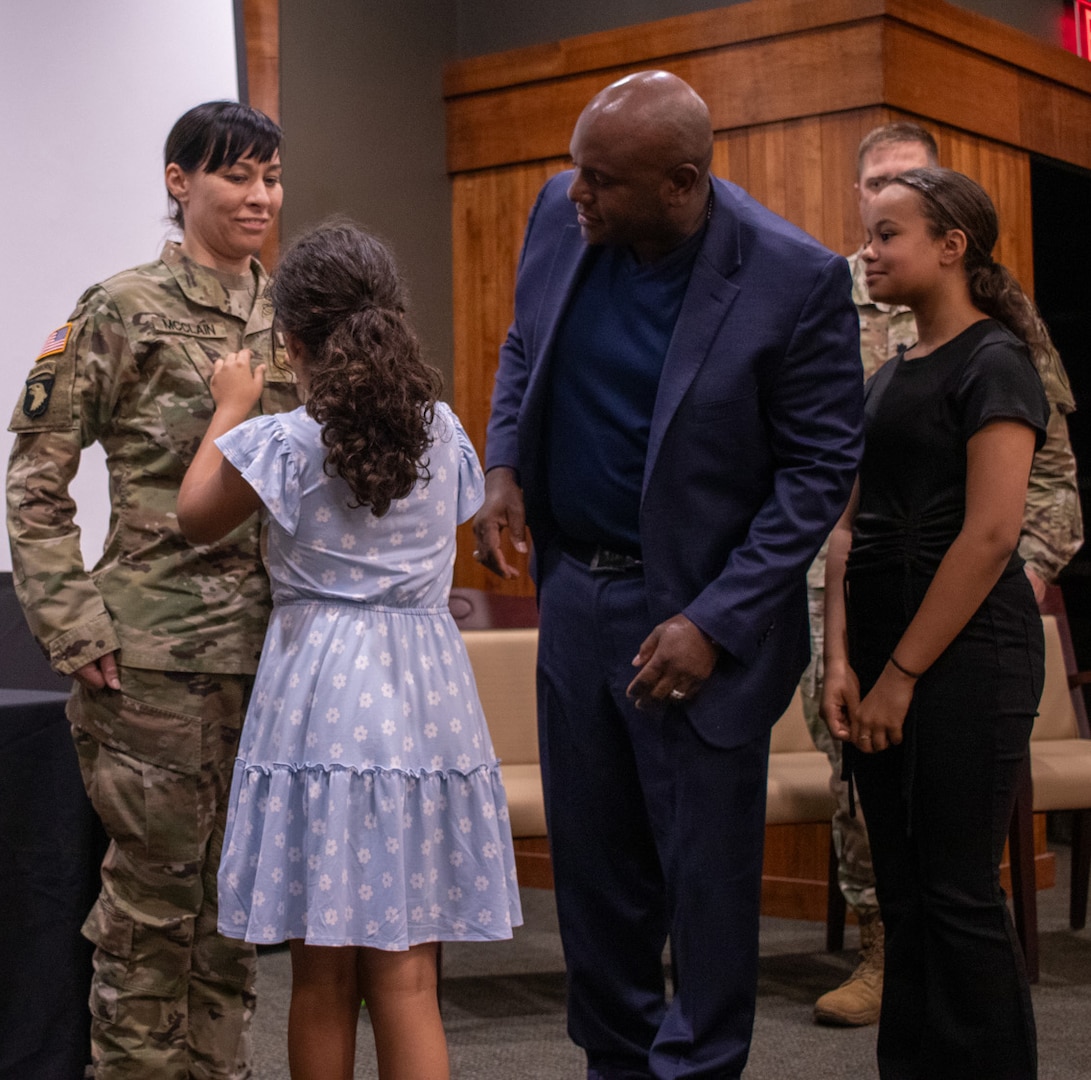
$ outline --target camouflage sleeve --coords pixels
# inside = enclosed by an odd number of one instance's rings
[[[7,517],[15,588],[33,633],[56,671],[66,675],[118,647],[118,637],[99,592],[84,565],[69,485],[78,469],[82,449],[93,442],[111,412],[114,379],[131,355],[121,319],[104,293],[94,289],[85,294],[68,324],[55,331],[30,373],[9,427],[17,435],[9,463],[7,486]]]
[[[1050,338],[1048,330],[1037,309],[1032,307],[1032,311],[1044,346],[1034,351],[1034,362],[1039,371],[1045,393],[1051,407],[1055,407],[1066,416],[1077,410],[1069,379],[1060,357]]]
[[[1058,395],[1056,386],[1048,375],[1048,370],[1040,367],[1050,411],[1045,443],[1034,457],[1030,476],[1019,550],[1026,563],[1045,581],[1052,582],[1083,544],[1082,513],[1077,485],[1076,464],[1068,433],[1064,398]]]

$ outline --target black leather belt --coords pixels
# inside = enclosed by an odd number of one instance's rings
[[[593,572],[610,573],[624,573],[639,569],[642,565],[642,560],[639,556],[611,549],[604,546],[581,541],[566,537],[562,537],[559,544],[561,550],[585,565]]]

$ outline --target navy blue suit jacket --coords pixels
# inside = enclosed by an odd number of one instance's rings
[[[862,447],[862,392],[858,325],[847,262],[728,182],[714,179],[712,212],[662,369],[644,472],[639,523],[651,625],[683,612],[725,651],[711,678],[685,707],[701,737],[725,749],[752,740],[774,723],[786,707],[809,656],[805,572],[848,500]],[[555,536],[544,473],[544,425],[553,340],[588,249],[580,234],[574,205],[565,196],[571,173],[562,173],[545,183],[529,219],[518,271],[514,321],[502,348],[487,436],[486,467],[509,466],[518,472],[535,546],[543,551]]]

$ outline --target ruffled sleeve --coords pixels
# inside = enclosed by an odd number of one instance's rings
[[[249,419],[215,440],[224,457],[237,468],[242,476],[258,495],[274,520],[292,536],[297,530],[300,514],[301,490],[299,464],[286,432],[280,415],[265,415]]]
[[[439,437],[448,444],[452,464],[457,461],[458,477],[457,520],[460,524],[472,517],[482,505],[484,498],[484,477],[476,451],[456,415],[444,402],[438,402],[436,408],[437,419],[442,418],[449,432],[453,432],[454,438],[449,434]]]

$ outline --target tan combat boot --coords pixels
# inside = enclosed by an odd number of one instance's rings
[[[819,1023],[840,1026],[866,1026],[879,1021],[883,983],[884,937],[882,921],[877,913],[860,921],[861,954],[859,964],[846,981],[835,989],[821,996],[815,1004],[814,1019]]]

